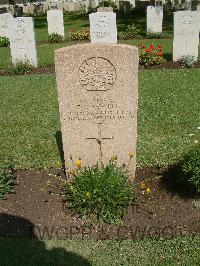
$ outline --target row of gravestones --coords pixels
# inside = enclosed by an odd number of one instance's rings
[[[36,48],[33,19],[30,17],[23,17],[13,18],[10,13],[0,15],[0,36],[9,36],[12,60],[13,64],[20,62],[27,62],[36,67],[37,63]],[[183,56],[193,56],[197,61],[198,55],[200,21],[200,14],[195,11],[179,11],[174,13],[174,29],[173,52],[173,60],[176,61]],[[112,12],[97,12],[89,15],[90,23],[90,35],[91,43],[110,43],[117,44],[117,39],[116,14]],[[49,34],[55,33],[64,36],[63,13],[61,10],[51,10],[47,12],[48,28]],[[151,12],[151,16],[147,23],[148,27],[156,32],[162,30],[162,12],[157,12],[157,7],[148,7],[147,12],[147,18],[149,9]],[[152,14],[156,15],[153,18]]]
[[[179,11],[174,13],[173,46],[173,61],[177,61],[183,56],[190,56],[197,60],[198,56],[199,37],[200,25],[200,12],[196,11]],[[162,33],[163,15],[163,8],[158,6],[154,7],[149,5],[147,8],[147,33]]]
[[[86,0],[80,1],[82,0],[78,1],[70,1],[54,3],[55,4],[49,3],[35,3],[21,4],[13,6],[8,5],[3,7],[0,6],[0,14],[9,12],[13,15],[18,16],[22,16],[23,14],[27,15],[31,15],[47,13],[47,11],[53,8],[56,9],[61,10],[64,12],[77,12],[83,10],[87,12],[89,12],[95,9],[99,5],[100,1],[101,0]],[[135,7],[135,0],[124,1],[122,0],[116,0],[116,5],[119,10],[120,11],[126,13],[124,14],[129,14],[131,9]]]

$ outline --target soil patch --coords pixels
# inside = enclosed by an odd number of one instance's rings
[[[40,67],[34,68],[25,73],[24,75],[42,74],[54,74],[55,72],[55,67],[53,66],[49,66],[51,67]],[[11,71],[5,70],[0,70],[0,76],[15,76],[18,74],[16,74]]]
[[[135,191],[137,196],[137,200],[133,205],[129,206],[128,212],[124,219],[123,224],[119,225],[96,224],[92,224],[84,218],[80,218],[65,207],[62,196],[50,193],[52,192],[46,184],[50,180],[55,180],[57,176],[64,177],[63,170],[49,170],[43,171],[25,170],[16,172],[16,185],[15,187],[16,193],[8,195],[7,199],[0,202],[0,236],[15,237],[23,237],[42,239],[46,238],[73,239],[133,239],[151,236],[156,236],[171,237],[179,235],[195,235],[200,234],[200,208],[194,205],[194,199],[181,196],[177,193],[173,192],[166,188],[166,182],[162,182],[160,177],[167,170],[152,168],[137,169],[136,178]],[[139,184],[142,180],[145,180],[151,190],[150,194],[144,193]]]
[[[150,66],[147,67],[142,65],[139,65],[139,70],[149,70],[166,69],[185,69],[180,63],[176,62],[164,62],[158,65]],[[26,73],[24,75],[44,74],[55,74],[55,67],[53,66],[49,66],[51,67],[40,67],[34,68],[30,70]],[[0,76],[16,76],[16,74],[11,71],[5,70],[0,70]],[[200,68],[200,60],[194,64],[193,68],[198,69],[196,68]]]

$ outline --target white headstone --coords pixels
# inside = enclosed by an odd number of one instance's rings
[[[173,61],[177,61],[179,59],[183,56],[188,56],[186,55],[193,56],[196,61],[198,56],[199,34],[199,26],[200,18],[197,11],[179,11],[174,13],[174,29],[173,50]]]
[[[136,6],[136,0],[129,0],[130,4],[131,4],[131,8],[135,8]]]
[[[63,12],[60,10],[50,10],[48,11],[47,12],[48,29],[48,32],[50,36],[52,33],[56,33],[64,37],[64,31],[63,16]]]
[[[147,9],[147,33],[161,33],[162,31],[163,13],[163,7],[161,6],[148,6]]]
[[[37,57],[36,53],[35,36],[34,29],[33,18],[29,17],[19,17],[17,18],[13,18],[8,21],[9,34],[11,53],[13,65],[19,62],[30,63],[32,66],[37,67]]]
[[[117,42],[117,35],[116,18],[116,14],[112,12],[96,12],[98,13],[93,13],[89,15],[90,23],[90,33],[91,43],[111,43],[116,44]]]
[[[0,36],[3,37],[7,37],[8,39],[9,35],[8,28],[8,23],[9,19],[12,19],[13,18],[12,14],[8,13],[3,13],[5,14],[0,14]]]

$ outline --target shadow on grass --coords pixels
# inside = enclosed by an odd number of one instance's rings
[[[170,193],[179,195],[181,198],[188,199],[195,198],[195,191],[185,183],[181,182],[180,181],[180,164],[178,163],[176,164],[171,166],[162,173],[161,185]]]
[[[62,167],[65,172],[65,166],[64,153],[63,146],[62,135],[61,131],[57,131],[55,135],[57,146],[60,154],[60,158],[62,163]]]
[[[91,264],[88,260],[79,255],[75,254],[76,253],[66,251],[64,248],[55,248],[47,249],[45,242],[38,239],[34,232],[34,224],[27,219],[17,216],[11,215],[4,213],[0,213],[0,244],[1,248],[0,251],[1,265],[67,265],[71,266],[80,265],[90,266]]]
[[[173,57],[172,59],[172,53],[164,53],[163,56],[164,59],[168,62],[168,61],[172,61]]]

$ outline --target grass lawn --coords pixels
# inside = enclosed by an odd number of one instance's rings
[[[59,44],[45,44],[37,45],[37,50],[38,62],[39,66],[52,66],[54,63],[54,50],[55,50],[64,46],[71,45],[74,43],[61,43]],[[163,45],[163,50],[165,54],[164,57],[169,60],[171,60],[172,54],[172,40],[160,40],[156,39],[148,40],[140,40],[134,39],[136,40],[122,40],[118,43],[123,43],[135,46],[139,46],[142,43],[148,44],[152,44],[152,43],[156,45],[159,44]],[[1,57],[0,64],[0,69],[9,69],[9,68],[12,64],[11,59],[10,48],[4,47],[5,48],[0,48],[0,59]]]
[[[138,141],[137,160],[138,166],[149,165],[165,165],[173,163],[178,159],[191,147],[194,145],[194,139],[188,136],[191,133],[196,133],[199,125],[200,103],[200,69],[192,70],[152,70],[140,71],[139,76],[139,103],[138,126]],[[0,123],[1,146],[0,147],[0,160],[12,158],[17,168],[41,168],[59,166],[61,162],[55,136],[60,129],[57,98],[55,79],[55,75],[34,75],[30,76],[0,77],[0,106],[1,110]]]
[[[133,13],[129,15],[119,14],[117,14],[117,26],[118,32],[124,31],[126,29],[127,25],[129,25],[133,23],[140,28],[140,34],[144,36],[146,33],[146,12],[144,11],[133,11]],[[66,14],[68,15],[64,15],[64,20],[65,36],[68,37],[69,28],[70,29],[74,29],[78,30],[84,27],[89,27],[89,15],[87,14]],[[36,40],[39,41],[43,41],[48,39],[47,20],[46,16],[41,16],[43,17],[34,17],[34,23],[36,35]],[[163,31],[172,36],[173,18],[173,14],[168,14],[164,13],[163,26]]]
[[[1,260],[0,264],[5,266],[20,265],[67,265],[71,266],[76,265],[83,265],[87,266],[92,265],[98,266],[105,265],[140,265],[144,266],[149,265],[157,265],[161,266],[176,265],[195,266],[199,265],[200,257],[200,237],[179,237],[172,239],[146,239],[138,241],[132,241],[128,240],[120,241],[112,241],[108,240],[104,241],[89,241],[67,240],[63,241],[59,240],[40,241],[12,239],[0,239],[0,256]]]
[[[128,25],[134,23],[141,28],[140,34],[145,36],[146,30],[146,16],[145,12],[140,13],[136,12],[129,15],[117,14],[117,24],[118,32],[124,31]],[[38,44],[37,47],[38,62],[39,66],[50,66],[54,64],[54,50],[64,46],[71,45],[67,42],[60,44]],[[84,27],[89,27],[89,18],[88,14],[69,14],[64,16],[65,35],[68,39],[68,33],[71,28],[78,30]],[[122,40],[118,43],[125,43],[138,46],[142,43],[149,44],[159,44],[163,45],[164,57],[168,60],[172,60],[172,39],[151,39],[147,40],[143,39],[136,39],[132,40]],[[47,41],[48,39],[47,20],[46,15],[42,17],[35,17],[34,20],[36,39],[38,41]],[[12,65],[11,60],[10,48],[0,48],[0,69],[8,69]],[[166,15],[166,13],[164,17],[163,28],[164,31],[171,34],[172,26],[172,15]]]

